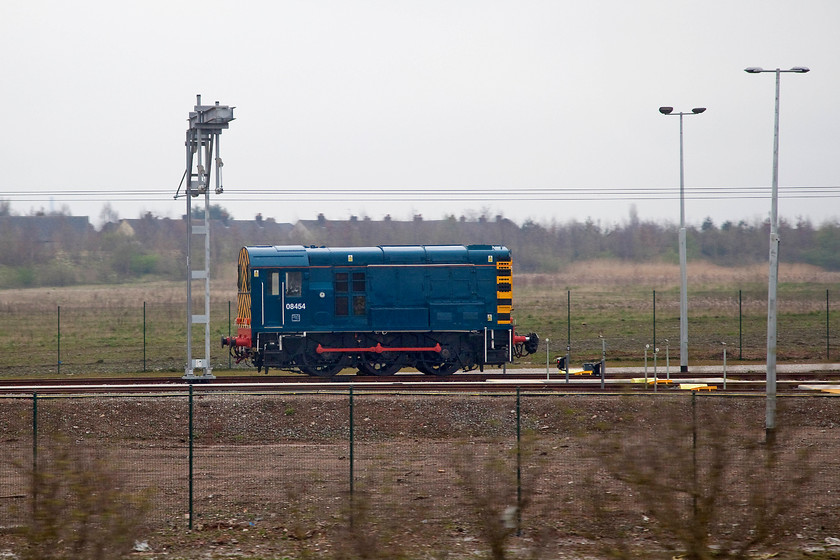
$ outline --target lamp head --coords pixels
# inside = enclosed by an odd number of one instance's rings
[[[790,69],[792,72],[801,73],[806,73],[810,71],[810,69],[806,67],[794,67]]]
[[[759,67],[749,67],[745,69],[745,72],[750,73],[759,73],[763,72],[763,69]]]
[[[697,108],[693,108],[691,113],[698,114],[702,113],[706,111],[706,108],[704,107],[701,107]]]
[[[673,112],[673,107],[660,107],[659,110],[659,112],[665,115],[667,115]]]

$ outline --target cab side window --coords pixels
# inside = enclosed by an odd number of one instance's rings
[[[366,287],[365,272],[355,272],[352,274],[353,302],[353,315],[366,315]]]
[[[349,300],[348,296],[349,290],[349,277],[348,273],[335,273],[334,281],[335,299],[335,316],[345,316],[349,315]]]
[[[278,296],[280,293],[280,283],[279,279],[280,277],[278,272],[270,272],[270,295],[274,296]]]
[[[302,272],[298,271],[294,271],[290,272],[286,272],[286,296],[293,297],[299,297],[302,293]]]
[[[344,272],[336,272],[334,278],[335,304],[335,316],[347,316],[351,315],[360,316],[366,314],[366,281],[364,272],[353,272],[352,274]]]

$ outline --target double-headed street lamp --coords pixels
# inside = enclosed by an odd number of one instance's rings
[[[678,115],[680,119],[680,215],[679,250],[681,281],[680,294],[680,372],[688,372],[688,355],[687,310],[687,282],[686,259],[686,238],[684,196],[684,168],[683,145],[683,115],[689,115],[700,114],[707,110],[703,107],[695,108],[689,113],[685,112],[673,113],[673,107],[660,107],[659,111],[664,115]]]
[[[768,443],[773,443],[775,435],[776,389],[777,315],[778,255],[779,250],[778,221],[778,159],[779,137],[779,107],[780,73],[809,73],[809,67],[794,67],[788,70],[777,69],[773,70],[766,70],[756,67],[749,67],[744,71],[751,74],[766,73],[775,73],[775,110],[772,179],[770,233],[768,302],[766,385],[766,438]]]

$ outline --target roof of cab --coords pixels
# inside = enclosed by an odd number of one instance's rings
[[[252,268],[269,267],[306,267],[310,265],[307,253],[303,246],[252,246],[247,248],[249,255],[249,263]]]
[[[247,246],[251,267],[296,267],[319,266],[362,266],[380,264],[411,264],[415,263],[458,264],[465,263],[482,264],[488,262],[488,255],[499,257],[509,257],[510,252],[506,247],[486,245],[413,245],[362,247],[306,247],[299,245],[287,246]]]

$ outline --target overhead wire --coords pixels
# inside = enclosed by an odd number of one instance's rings
[[[414,187],[359,188],[311,187],[267,187],[238,189],[227,186],[223,200],[233,202],[284,201],[342,201],[353,200],[365,202],[434,201],[570,201],[677,200],[680,192],[673,187],[616,188],[560,187],[493,187],[489,188],[469,187]],[[172,189],[59,189],[37,190],[28,189],[0,191],[0,200],[12,202],[34,202],[113,201],[146,202],[172,200]],[[695,200],[770,199],[769,186],[718,187],[690,187],[684,189],[684,199]],[[778,197],[786,199],[840,198],[840,186],[827,185],[823,186],[779,186]]]

